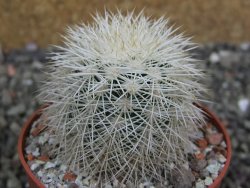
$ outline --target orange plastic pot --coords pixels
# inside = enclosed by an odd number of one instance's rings
[[[22,165],[25,171],[28,178],[30,188],[45,188],[45,187],[41,182],[33,173],[27,163],[24,156],[25,140],[29,133],[29,131],[34,121],[36,121],[40,116],[43,108],[44,108],[48,105],[44,105],[46,106],[43,106],[37,110],[28,118],[26,122],[25,122],[18,140],[18,154]],[[218,119],[218,117],[207,108],[203,106],[197,105],[198,106],[204,111],[210,120],[218,129],[222,134],[223,132],[224,137],[227,147],[227,160],[224,167],[223,168],[219,175],[209,187],[210,188],[219,188],[222,181],[225,176],[230,164],[231,160],[232,151],[231,148],[231,144],[230,139],[225,127],[222,122]]]

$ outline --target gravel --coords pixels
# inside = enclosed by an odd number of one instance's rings
[[[226,145],[222,138],[217,139],[217,136],[221,134],[210,122],[200,130],[198,139],[195,140],[193,144],[197,146],[196,149],[188,153],[188,161],[181,165],[176,166],[173,162],[172,173],[168,175],[168,185],[164,185],[165,188],[188,188],[195,187],[198,181],[198,188],[200,183],[204,184],[204,188],[210,185],[217,176],[224,166],[227,159],[224,157],[226,150]],[[40,181],[47,187],[59,187],[56,185],[60,185],[63,187],[69,187],[70,183],[75,183],[77,188],[83,188],[96,187],[90,183],[85,183],[88,181],[96,183],[96,177],[86,174],[84,175],[77,170],[72,169],[61,161],[57,159],[55,155],[49,155],[48,151],[50,150],[49,144],[50,134],[50,129],[43,129],[39,119],[35,121],[31,127],[30,133],[26,139],[25,153],[25,157],[30,168]],[[139,187],[145,188],[145,186],[149,188],[163,188],[163,186],[156,183],[145,177],[146,181],[142,181],[139,185]],[[116,188],[114,181],[110,184],[105,185],[105,188]],[[212,136],[216,142],[210,143],[208,138]],[[125,184],[124,187],[134,187],[134,185]],[[207,148],[211,149],[210,151],[206,151]],[[216,148],[220,147],[220,151]]]
[[[250,43],[245,43],[237,45],[221,44],[208,44],[200,47],[194,51],[194,56],[205,61],[202,65],[211,77],[206,83],[210,91],[210,97],[213,102],[208,106],[215,111],[218,115],[225,123],[231,137],[233,149],[233,155],[231,165],[228,173],[222,184],[222,188],[248,187],[248,181],[250,178],[250,137],[248,136],[250,132],[250,49]],[[26,45],[26,48],[5,52],[0,49],[0,145],[0,187],[5,187],[9,188],[16,187],[27,187],[27,180],[18,159],[17,152],[17,139],[22,125],[25,120],[39,105],[35,97],[38,84],[43,78],[42,69],[46,63],[46,50],[40,49],[34,43]],[[197,187],[207,185],[212,179],[201,179]]]

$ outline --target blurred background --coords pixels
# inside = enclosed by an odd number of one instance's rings
[[[181,26],[179,32],[185,32],[185,36],[191,36],[200,47],[193,51],[193,55],[203,61],[202,65],[211,77],[205,82],[212,92],[211,107],[225,123],[230,134],[233,146],[233,157],[231,167],[221,187],[240,188],[249,187],[250,171],[250,136],[250,110],[249,106],[250,94],[250,24],[249,20],[250,14],[250,0],[211,0],[207,1],[201,0],[96,0],[89,1],[85,0],[25,0],[0,0],[0,156],[0,187],[17,188],[27,186],[26,179],[18,159],[16,148],[18,135],[24,121],[39,105],[35,97],[39,83],[43,78],[42,69],[46,63],[46,53],[51,49],[50,44],[61,44],[60,34],[64,33],[65,27],[83,22],[91,22],[93,13],[104,11],[104,7],[109,10],[119,9],[123,11],[134,10],[138,12],[144,8],[145,14],[154,18],[165,16],[170,18],[170,23]]]
[[[21,47],[31,41],[36,42],[40,47],[45,47],[49,44],[55,44],[60,43],[60,35],[57,33],[64,33],[65,26],[83,22],[91,22],[91,15],[96,11],[103,12],[105,6],[108,10],[114,10],[118,8],[124,11],[135,9],[135,13],[145,7],[145,13],[153,17],[159,17],[163,15],[171,18],[172,23],[176,23],[177,26],[182,26],[180,31],[184,31],[189,35],[194,36],[194,41],[203,43],[212,42],[230,42],[237,43],[249,40],[250,34],[250,23],[247,18],[250,16],[250,0],[211,0],[207,1],[201,0],[123,0],[91,0],[72,0],[68,1],[64,0],[28,0],[24,1],[20,0],[0,0],[0,42],[4,48],[14,48]]]

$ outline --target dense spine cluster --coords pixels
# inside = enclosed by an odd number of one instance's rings
[[[97,178],[98,182],[103,185],[115,178],[121,182],[137,185],[144,177],[162,183],[173,165],[182,164],[186,159],[185,151],[190,144],[193,133],[203,120],[202,112],[193,103],[200,100],[200,92],[204,90],[203,86],[198,83],[203,74],[195,65],[196,60],[191,58],[187,52],[195,46],[189,40],[181,35],[176,35],[165,19],[151,20],[141,13],[137,16],[131,13],[124,16],[119,12],[116,14],[105,12],[104,17],[97,15],[92,25],[83,25],[68,29],[64,47],[58,47],[59,51],[52,53],[51,62],[49,66],[48,79],[41,89],[41,99],[52,104],[44,110],[43,118],[56,142],[52,152],[61,160],[70,165],[72,169],[85,172]]]

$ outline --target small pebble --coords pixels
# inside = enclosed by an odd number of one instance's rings
[[[215,158],[211,158],[213,159],[208,159],[208,163],[209,165],[212,164],[216,164],[217,163],[217,159]]]
[[[213,179],[210,177],[206,177],[204,181],[206,186],[208,186],[212,184],[213,183]]]
[[[13,66],[15,65],[9,64],[7,66],[7,71],[9,76],[12,77],[16,75],[16,68]]]
[[[203,159],[204,160],[192,159],[190,162],[190,168],[195,171],[198,172],[206,167],[207,163],[207,161]]]
[[[58,183],[56,185],[57,188],[64,188],[64,186],[62,184]]]
[[[38,157],[40,154],[39,150],[41,150],[37,147],[32,153],[33,156]]]
[[[42,182],[45,182],[43,183],[48,184],[52,182],[54,180],[52,178],[45,176],[42,177]]]
[[[31,170],[33,171],[37,169],[40,165],[39,163],[33,163],[30,167]]]
[[[39,170],[37,173],[37,174],[39,177],[43,177],[44,174],[42,170]]]
[[[58,176],[61,181],[63,181],[64,174],[59,174]]]
[[[44,169],[48,169],[53,168],[57,165],[56,164],[51,162],[47,162],[44,167]]]
[[[44,135],[39,136],[38,143],[42,145],[46,143],[47,142],[49,138],[49,134],[45,133]]]
[[[38,51],[38,47],[37,44],[33,42],[28,42],[30,43],[27,43],[25,47],[27,51],[32,52],[36,51],[37,49]]]
[[[227,154],[227,150],[224,148],[220,146],[215,146],[213,149],[213,150],[215,153],[219,153],[225,156],[226,158]]]
[[[212,134],[207,134],[206,137],[209,143],[210,144],[214,145],[218,145],[222,142],[223,138],[223,135],[220,133],[214,133]]]
[[[38,70],[43,68],[43,64],[42,63],[38,61],[34,61],[32,64],[32,68],[34,69],[38,69]]]
[[[248,108],[249,104],[249,100],[246,98],[242,98],[244,99],[240,99],[238,102],[238,106],[242,112],[246,112]]]
[[[62,161],[57,159],[57,160],[54,161],[55,164],[59,166],[62,164]]]
[[[218,63],[220,60],[220,58],[218,54],[214,52],[210,54],[212,55],[209,56],[209,61],[212,63]]]
[[[225,163],[227,159],[223,156],[225,155],[219,154],[218,158],[219,162],[223,164],[224,163]]]
[[[43,155],[37,158],[38,160],[46,162],[49,161],[49,156],[45,155]]]
[[[83,180],[82,176],[78,175],[76,179],[75,178],[75,182],[79,187],[83,187],[84,186],[83,183],[82,178]]]
[[[226,148],[227,146],[225,141],[222,141],[221,144],[222,147]]]
[[[35,160],[36,163],[42,165],[46,163],[45,161],[37,160]]]
[[[26,145],[25,151],[28,155],[29,154],[36,150],[36,146],[32,141],[31,144],[27,146]]]
[[[214,149],[211,147],[207,147],[207,149],[206,147],[204,151],[205,153],[206,154],[212,151]]]
[[[66,172],[64,176],[63,177],[64,180],[67,181],[75,181],[77,177],[74,173],[70,172]]]
[[[197,153],[199,154],[195,154],[195,157],[199,160],[201,160],[205,158],[205,155],[202,153]]]
[[[214,180],[218,177],[218,173],[213,173],[215,174],[211,174],[211,178]]]
[[[10,126],[10,128],[13,133],[18,135],[20,131],[21,128],[20,125],[15,122],[12,122]]]
[[[50,137],[48,141],[49,145],[53,145],[55,141],[55,139],[51,137]]]
[[[215,164],[210,164],[205,168],[212,174],[218,174],[218,173],[220,169],[220,165],[217,161]]]
[[[33,80],[29,79],[25,79],[22,81],[22,85],[27,86],[29,86],[33,84]]]
[[[205,149],[206,148],[208,144],[206,139],[202,138],[204,139],[198,139],[196,143],[197,143],[198,147],[201,149]]]
[[[241,43],[239,47],[243,50],[249,50],[250,46],[250,44],[246,42],[243,42],[242,45]]]
[[[203,181],[199,179],[195,184],[195,188],[205,188],[205,184],[204,181]]]
[[[66,171],[68,167],[65,165],[60,165],[60,171],[66,172]]]
[[[7,115],[10,116],[16,116],[24,113],[26,109],[25,105],[21,103],[22,104],[19,104],[15,106],[10,107],[7,111]]]
[[[87,186],[89,186],[91,177],[89,176],[83,179],[83,184]]]
[[[34,160],[35,158],[30,152],[27,156],[28,161]]]
[[[204,169],[200,171],[200,174],[201,178],[205,178],[205,177],[209,176],[209,174],[208,170]]]

